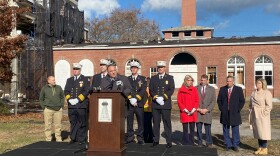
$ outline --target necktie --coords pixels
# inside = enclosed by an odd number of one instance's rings
[[[203,86],[202,89],[202,100],[204,100],[205,94],[205,88],[204,90],[205,86]]]
[[[105,74],[102,74],[102,78],[106,77],[105,76]]]
[[[74,76],[74,81],[78,80],[77,79],[77,76]]]
[[[230,107],[230,100],[231,92],[231,88],[229,88],[228,91],[228,110]]]
[[[160,79],[163,79],[163,76],[160,76]]]
[[[135,77],[133,77],[133,81],[135,81]]]

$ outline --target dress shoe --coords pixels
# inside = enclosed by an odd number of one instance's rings
[[[171,148],[172,147],[172,143],[167,143],[166,148]]]
[[[67,144],[74,144],[75,142],[76,141],[72,140]]]
[[[138,144],[141,145],[145,145],[144,141],[138,141]]]
[[[133,141],[133,140],[129,141],[126,141],[125,143],[126,145],[134,142]]]
[[[233,147],[233,149],[235,152],[239,152],[239,148],[237,147]]]
[[[159,143],[159,142],[153,142],[152,146],[150,147],[154,147],[160,144]]]
[[[85,141],[81,141],[80,143],[79,141],[79,145],[82,145],[86,143]]]

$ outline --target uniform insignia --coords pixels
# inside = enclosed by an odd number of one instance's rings
[[[82,86],[83,88],[83,81],[81,81],[79,83],[81,88]]]
[[[138,83],[139,87],[141,87],[143,83],[141,82],[143,81],[139,81]]]
[[[168,84],[168,80],[166,80],[165,84],[166,82],[166,86]]]

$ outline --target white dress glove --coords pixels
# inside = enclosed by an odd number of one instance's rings
[[[157,96],[156,101],[159,105],[164,105],[164,98],[162,97],[158,97]]]
[[[79,101],[76,97],[74,100],[73,98],[74,105],[78,104],[79,102]]]
[[[133,106],[137,103],[137,99],[135,98],[130,98],[129,100],[131,105],[133,105]]]
[[[75,104],[74,99],[70,99],[69,102],[71,105],[76,105],[76,102]]]

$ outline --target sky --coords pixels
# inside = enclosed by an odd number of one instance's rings
[[[214,37],[230,37],[267,36],[280,36],[280,0],[196,0],[196,10],[197,18],[196,25],[201,26],[214,28]],[[164,30],[173,27],[181,27],[181,0],[79,0],[78,5],[79,9],[85,11],[85,18],[89,19],[98,18],[103,18],[111,13],[111,11],[117,8],[124,9],[129,9],[133,8],[140,9],[144,18],[154,20],[159,26],[160,30]]]

